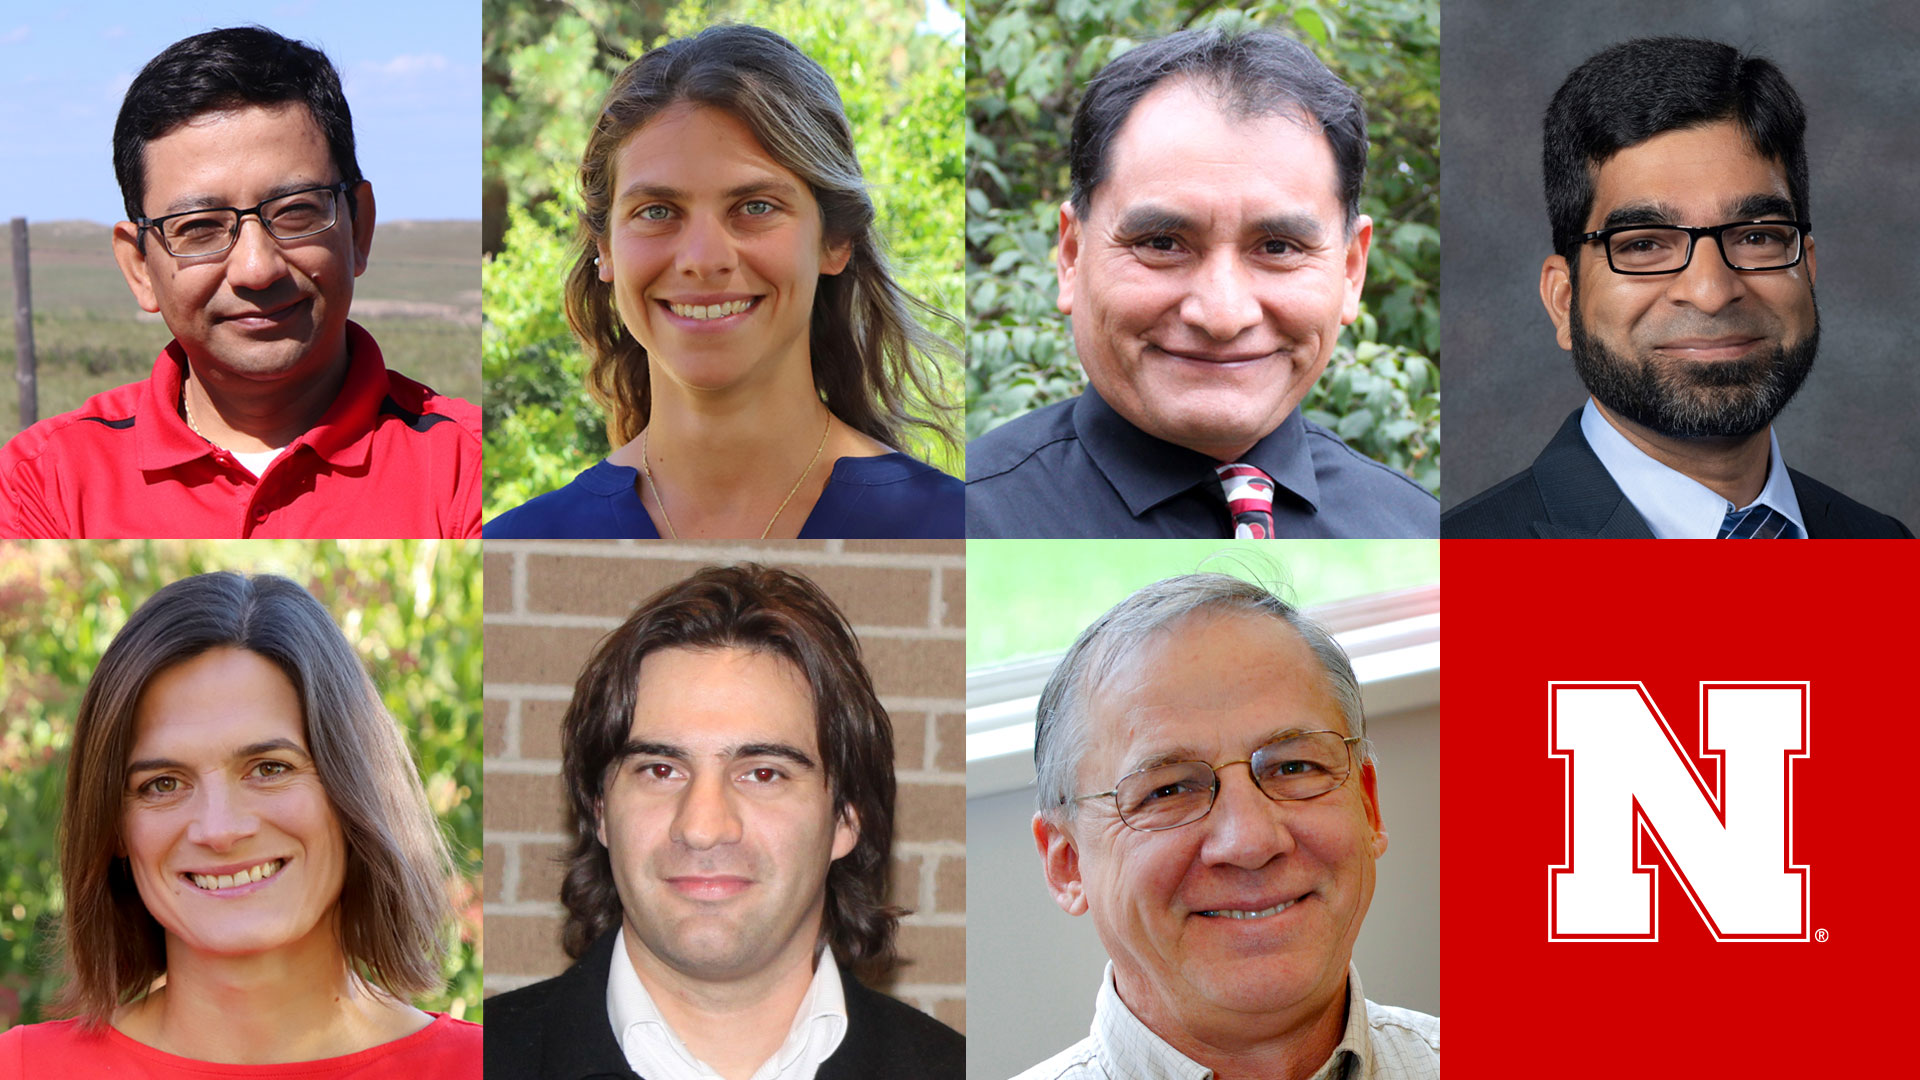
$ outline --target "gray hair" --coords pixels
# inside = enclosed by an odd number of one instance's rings
[[[1373,759],[1371,744],[1365,740],[1365,722],[1359,686],[1348,655],[1328,630],[1262,585],[1223,573],[1203,572],[1173,577],[1145,586],[1115,605],[1080,634],[1047,681],[1036,709],[1035,756],[1038,810],[1049,815],[1070,811],[1081,758],[1087,745],[1088,697],[1154,634],[1165,631],[1187,616],[1201,611],[1265,615],[1284,623],[1299,633],[1321,663],[1350,734],[1358,737],[1362,762]]]

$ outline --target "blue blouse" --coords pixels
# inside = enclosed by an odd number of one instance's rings
[[[897,451],[877,457],[844,457],[837,460],[821,495],[799,533],[799,538],[960,538],[965,536],[965,491],[963,482]],[[559,490],[542,494],[484,524],[485,539],[659,538],[638,494],[639,470],[602,460]]]

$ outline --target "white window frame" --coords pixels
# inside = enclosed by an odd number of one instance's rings
[[[1439,704],[1439,587],[1437,583],[1341,600],[1308,608],[1306,612],[1329,629],[1351,658],[1361,687],[1363,706],[1369,719]],[[1030,786],[1034,782],[1033,751],[1034,716],[1040,693],[1065,651],[1045,656],[968,670],[966,690],[966,783],[969,800]]]

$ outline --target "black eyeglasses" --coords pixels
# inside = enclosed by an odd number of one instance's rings
[[[168,252],[177,257],[199,257],[224,253],[236,244],[243,218],[249,214],[257,217],[270,235],[281,241],[300,239],[326,231],[336,223],[339,197],[355,185],[346,181],[297,191],[265,200],[251,208],[209,207],[159,217],[135,219],[138,226],[156,230]]]
[[[1609,266],[1614,273],[1626,275],[1654,275],[1679,273],[1689,266],[1698,238],[1713,237],[1726,264],[1734,270],[1759,271],[1787,269],[1798,264],[1803,254],[1805,234],[1811,231],[1810,223],[1800,221],[1758,220],[1734,222],[1707,227],[1625,225],[1591,232],[1578,238],[1579,243],[1603,242]]]
[[[1257,787],[1273,801],[1294,801],[1314,798],[1339,788],[1352,770],[1352,746],[1363,739],[1323,730],[1296,734],[1259,747],[1249,758],[1215,766],[1203,761],[1182,761],[1148,767],[1126,775],[1110,791],[1074,796],[1073,802],[1112,796],[1123,823],[1138,831],[1162,831],[1203,819],[1213,808],[1220,786],[1219,771],[1235,764],[1248,764]]]

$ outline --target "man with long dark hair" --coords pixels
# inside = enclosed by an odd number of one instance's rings
[[[964,1059],[963,1038],[933,1019],[861,985],[854,974],[881,975],[892,966],[898,909],[885,904],[895,788],[891,729],[842,613],[812,582],[788,572],[750,565],[707,568],[653,596],[602,642],[580,677],[563,723],[563,764],[573,839],[561,898],[568,912],[562,945],[577,962],[565,974],[488,1001],[487,1074],[553,1080],[632,1072],[649,1080],[710,1077],[798,1080],[891,1076],[960,1077]]]

